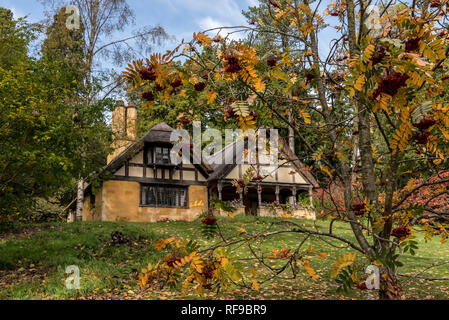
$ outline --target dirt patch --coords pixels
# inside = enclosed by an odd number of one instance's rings
[[[35,267],[32,263],[29,267],[25,268],[22,267],[18,269],[12,270],[0,270],[0,288],[4,289],[13,287],[19,284],[24,282],[31,283],[37,281],[41,282],[46,279],[50,271],[47,267]]]
[[[29,238],[33,235],[47,230],[62,230],[62,227],[58,226],[33,226],[31,227],[25,227],[21,228],[15,232],[11,233],[0,233],[0,242],[3,242],[10,239]]]

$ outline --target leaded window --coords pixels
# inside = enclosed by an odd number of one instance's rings
[[[187,207],[187,187],[175,186],[146,185],[141,185],[141,205],[147,206],[164,207],[178,207],[180,208]]]
[[[155,150],[155,159],[157,164],[170,164],[170,148],[164,147],[156,147]]]

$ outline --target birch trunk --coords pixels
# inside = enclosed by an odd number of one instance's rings
[[[77,192],[76,211],[75,220],[77,221],[81,221],[82,219],[83,208],[84,198],[84,181],[83,179],[79,179],[77,188]]]

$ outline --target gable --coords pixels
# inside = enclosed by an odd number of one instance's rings
[[[276,167],[267,166],[261,165],[259,168],[259,175],[266,178],[262,182],[273,182],[293,184],[309,184],[305,178],[301,174],[295,171],[297,170],[295,166],[290,164],[282,164],[276,170]],[[252,166],[248,164],[237,164],[226,176],[225,174],[224,179],[228,179],[232,180],[237,179],[241,179],[247,170],[251,168]],[[252,167],[256,168],[255,166]],[[294,172],[296,173],[292,174]]]
[[[123,163],[122,165],[118,166],[116,171],[114,172],[114,176],[118,178],[141,179],[152,179],[163,180],[166,182],[195,182],[204,183],[207,181],[207,177],[194,165],[189,162],[188,164],[181,164],[180,166],[154,165],[146,165],[145,163],[144,148],[142,147],[133,157]]]

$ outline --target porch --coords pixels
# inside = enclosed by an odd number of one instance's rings
[[[289,215],[293,217],[304,218],[315,220],[315,210],[313,209],[312,192],[312,187],[309,185],[298,185],[263,182],[253,182],[248,185],[246,194],[242,188],[239,193],[229,180],[222,180],[217,182],[215,188],[212,188],[212,193],[222,201],[233,201],[240,204],[234,214],[242,214],[246,215],[279,217]],[[302,197],[302,201],[298,201],[298,197]],[[226,214],[221,212],[218,214]]]

